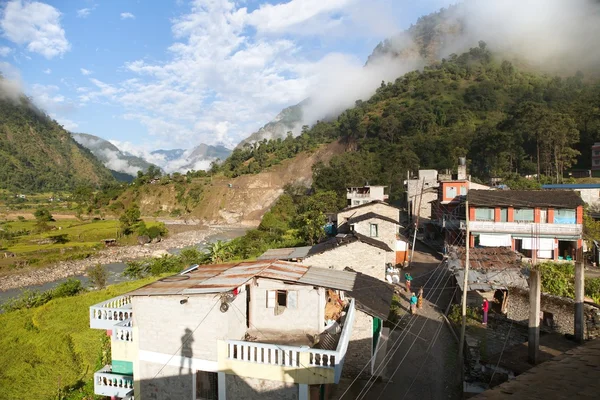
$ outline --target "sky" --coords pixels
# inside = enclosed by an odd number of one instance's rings
[[[272,119],[285,107],[296,104],[310,95],[315,83],[332,74],[332,58],[356,67],[364,65],[369,54],[379,42],[407,28],[420,17],[454,2],[441,0],[292,0],[288,1],[174,0],[38,1],[12,0],[0,2],[0,70],[5,77],[17,81],[21,88],[36,104],[70,131],[88,133],[110,140],[123,150],[138,154],[157,149],[192,148],[201,143],[233,146]]]

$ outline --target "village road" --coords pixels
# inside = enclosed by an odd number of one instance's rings
[[[406,269],[414,278],[412,288],[416,292],[420,286],[424,286],[424,297],[423,308],[419,310],[417,316],[410,316],[407,295],[402,282],[401,296],[403,309],[407,314],[402,317],[398,328],[391,333],[387,346],[387,356],[381,365],[388,363],[384,371],[385,378],[373,383],[366,380],[357,381],[349,387],[351,381],[342,381],[335,395],[336,399],[349,389],[342,399],[394,400],[413,399],[423,400],[456,399],[461,398],[461,389],[457,379],[457,342],[442,316],[454,293],[450,276],[440,258],[435,252],[422,245],[417,245],[412,266]]]

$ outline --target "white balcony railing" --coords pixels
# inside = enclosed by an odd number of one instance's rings
[[[305,368],[312,367],[329,368],[334,370],[335,383],[339,382],[348,345],[352,330],[355,314],[354,300],[351,300],[346,317],[341,335],[336,350],[324,350],[305,347],[278,345],[262,343],[232,340],[227,341],[228,349],[227,354],[227,358],[231,360],[253,363],[273,365],[283,367],[290,367]],[[301,359],[307,360],[307,364],[302,363]]]
[[[133,340],[132,319],[130,318],[114,325],[112,330],[112,334],[113,340],[122,341],[132,342]]]
[[[493,233],[529,234],[536,233],[543,235],[572,236],[580,236],[582,233],[582,224],[561,224],[539,223],[502,222],[482,221],[469,221],[469,227],[472,232]]]
[[[133,396],[133,387],[134,381],[133,376],[113,373],[110,366],[106,366],[94,374],[94,393],[97,395],[124,398]]]
[[[117,324],[128,319],[132,318],[132,313],[131,296],[120,296],[92,306],[90,308],[90,328],[101,329],[112,329]]]

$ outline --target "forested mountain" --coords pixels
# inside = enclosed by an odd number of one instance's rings
[[[459,56],[453,55],[420,71],[413,71],[389,83],[382,82],[381,86],[368,101],[356,101],[356,106],[342,113],[335,121],[318,123],[295,138],[265,142],[253,148],[237,149],[221,168],[229,175],[257,172],[278,160],[292,156],[300,149],[311,148],[319,143],[341,139],[346,144],[347,152],[332,158],[328,164],[318,163],[312,169],[315,189],[334,190],[343,195],[345,187],[364,183],[392,185],[392,197],[399,197],[407,171],[419,168],[454,169],[459,156],[467,156],[473,176],[482,180],[494,176],[506,177],[512,174],[544,174],[556,180],[562,179],[562,172],[571,166],[590,167],[590,145],[600,138],[600,84],[586,80],[581,73],[566,78],[550,76],[519,69],[510,62],[494,56],[482,41],[479,46]]]
[[[0,189],[7,189],[15,191],[38,191],[70,189],[81,183],[100,185],[113,180],[109,170],[104,167],[87,149],[75,142],[67,131],[59,124],[33,105],[29,99],[9,86],[0,75]]]
[[[123,152],[113,144],[99,137],[93,135],[82,133],[72,133],[72,137],[80,144],[89,150],[110,170],[122,174],[114,174],[117,179],[122,180],[121,175],[125,174],[132,178],[126,180],[131,180],[136,176],[138,171],[147,171],[152,164],[140,157],[135,156]]]
[[[304,100],[303,102],[286,108],[279,113],[274,119],[266,124],[257,131],[253,133],[248,137],[240,142],[236,148],[240,148],[247,144],[253,144],[266,139],[267,140],[282,138],[282,139],[286,137],[288,132],[300,129],[300,125],[304,116],[302,110],[309,100]]]

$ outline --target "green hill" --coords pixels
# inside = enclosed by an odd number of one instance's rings
[[[65,129],[43,112],[35,107],[27,97],[10,91],[0,76],[0,161],[0,189],[7,189],[13,191],[43,191],[72,189],[79,183],[91,183],[97,185],[114,180],[110,172],[86,149],[74,141]]]
[[[346,187],[366,183],[392,185],[392,198],[400,198],[407,171],[421,168],[454,169],[460,156],[467,156],[473,177],[483,180],[492,177],[508,177],[512,174],[542,174],[560,180],[564,171],[572,166],[591,168],[591,144],[600,139],[600,84],[586,79],[581,73],[566,78],[548,75],[518,68],[510,62],[495,56],[482,41],[479,46],[461,55],[453,55],[419,71],[410,72],[392,82],[382,84],[368,101],[356,101],[356,106],[343,112],[335,121],[317,123],[298,137],[263,142],[256,148],[236,149],[220,168],[228,176],[259,172],[273,163],[296,155],[298,151],[309,150],[316,144],[341,139],[348,151],[332,158],[329,163],[317,163],[313,168],[313,183],[316,189],[335,190],[342,195]]]

